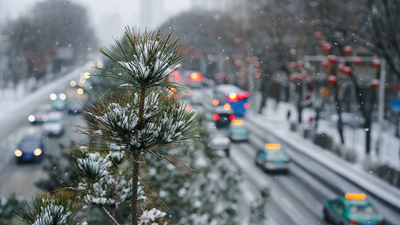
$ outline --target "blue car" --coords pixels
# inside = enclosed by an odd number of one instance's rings
[[[14,152],[18,163],[20,163],[26,161],[39,161],[42,159],[44,152],[45,147],[43,139],[41,135],[38,134],[34,135],[25,135],[18,146],[18,149]]]

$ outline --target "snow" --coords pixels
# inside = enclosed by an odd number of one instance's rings
[[[157,219],[159,219],[165,217],[166,213],[161,211],[154,208],[153,209],[146,211],[144,211],[140,218],[140,219],[138,222],[139,225],[156,225],[159,223],[151,223],[153,222]]]
[[[62,225],[67,223],[67,221],[68,217],[73,213],[64,211],[64,210],[63,206],[59,205],[53,205],[53,202],[49,202],[51,203],[45,207],[41,207],[41,211],[37,216],[35,221],[32,225],[54,225],[52,224],[58,225]]]

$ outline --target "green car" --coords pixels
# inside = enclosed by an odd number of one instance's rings
[[[50,98],[52,101],[51,100],[51,105],[54,111],[55,110],[62,110],[66,108],[66,94],[65,94],[61,92],[56,92],[58,93],[54,93],[50,94]]]
[[[281,145],[280,144],[272,143],[267,143],[264,149],[259,150],[256,152],[255,161],[256,165],[261,167],[262,168],[267,171],[277,171],[288,172],[289,168],[290,159],[286,153],[281,149]]]
[[[231,123],[226,129],[229,135],[229,138],[233,141],[238,141],[236,142],[243,141],[247,141],[248,139],[248,130],[247,128],[243,126],[243,121],[241,120],[232,120]]]
[[[347,193],[343,196],[340,196],[334,199],[330,199],[325,201],[323,205],[323,211],[324,219],[328,222],[332,224],[345,225],[384,225],[384,218],[373,206],[370,201],[366,200],[366,195],[363,193]]]

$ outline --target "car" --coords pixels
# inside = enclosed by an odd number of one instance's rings
[[[83,104],[81,102],[74,100],[76,101],[70,101],[68,104],[68,110],[69,114],[77,114],[81,113],[82,110],[84,110]]]
[[[337,197],[333,199],[328,199],[324,201],[323,206],[323,215],[325,220],[331,224],[346,225],[355,224],[362,225],[366,224],[371,225],[381,225],[385,224],[384,218],[373,206],[371,202],[367,200],[365,193],[344,193],[346,194]]]
[[[214,111],[214,115],[213,117],[215,121],[216,126],[218,129],[223,128],[229,125],[230,123],[235,117],[233,114],[233,113],[232,109],[228,109],[224,106],[215,106]]]
[[[50,96],[51,101],[51,105],[54,111],[55,110],[60,110],[58,111],[65,109],[67,104],[66,101],[66,94],[62,92],[54,92],[56,93],[51,93]]]
[[[52,107],[49,105],[39,105],[32,114],[28,116],[28,120],[33,124],[36,124],[45,122],[48,118],[47,114],[50,112],[51,112]]]
[[[344,126],[348,126],[356,128],[357,127],[361,128],[364,127],[365,119],[361,116],[355,114],[344,112],[341,113],[342,121],[342,122]],[[334,114],[328,117],[328,119],[332,126],[337,126],[338,116],[337,114]]]
[[[208,146],[210,148],[217,151],[224,151],[226,156],[229,157],[230,155],[230,140],[225,134],[219,133],[214,133],[210,136],[212,137],[210,142]]]
[[[231,121],[230,125],[226,127],[226,129],[229,135],[229,138],[233,141],[237,141],[235,142],[242,141],[247,141],[248,137],[248,130],[245,126],[244,128],[244,124],[243,120],[239,120],[235,119]]]
[[[25,135],[22,139],[16,150],[14,152],[15,156],[17,160],[17,164],[25,161],[41,161],[45,151],[45,147],[42,135],[40,134],[31,134],[29,135]]]
[[[263,169],[268,172],[282,172],[287,173],[289,170],[290,157],[283,151],[280,144],[276,143],[266,143],[264,148],[257,151],[255,157],[255,161],[256,165],[261,167]]]
[[[48,135],[61,135],[63,132],[63,123],[62,119],[63,117],[61,112],[52,112],[48,114],[48,120],[42,125],[44,132]]]

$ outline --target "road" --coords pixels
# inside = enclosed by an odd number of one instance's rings
[[[269,174],[256,167],[253,161],[256,150],[262,148],[266,142],[280,142],[274,135],[267,132],[258,125],[264,121],[254,122],[245,118],[243,120],[250,133],[248,143],[233,144],[231,148],[231,156],[230,160],[239,168],[244,171],[247,183],[247,187],[256,196],[259,190],[267,185],[271,189],[271,195],[266,214],[271,218],[274,224],[326,224],[323,219],[322,212],[322,204],[325,199],[331,198],[349,192],[364,192],[363,187],[359,187],[339,176],[322,165],[307,157],[295,149],[282,143],[282,148],[286,150],[292,160],[289,174]],[[369,198],[386,219],[388,224],[400,224],[400,214],[394,209],[387,206],[373,196],[369,196]],[[209,99],[209,101],[203,101],[203,111],[207,112],[206,117],[212,118],[211,112],[212,108],[212,91],[205,89],[203,92],[204,99]],[[275,123],[271,123],[271,126],[283,126],[283,124]]]
[[[15,122],[16,126],[9,129],[11,131],[0,139],[1,152],[2,156],[0,160],[0,195],[9,196],[12,192],[22,196],[26,199],[31,199],[31,197],[41,191],[33,184],[40,179],[46,178],[46,174],[42,169],[47,160],[39,162],[30,162],[17,164],[15,159],[14,152],[23,136],[28,133],[41,133],[41,125],[33,125],[28,121],[27,117],[31,112],[23,112],[26,116],[20,117],[18,121]],[[69,115],[67,110],[63,110],[64,119],[63,117],[64,132],[62,136],[58,137],[49,137],[45,136],[45,144],[46,150],[45,155],[50,154],[57,156],[60,156],[62,151],[67,151],[67,149],[59,147],[60,145],[69,146],[71,141],[76,142],[89,140],[86,136],[81,134],[77,134],[73,132],[74,128],[73,126],[79,122],[80,115]],[[50,103],[50,98],[45,99],[37,99],[38,104]]]

